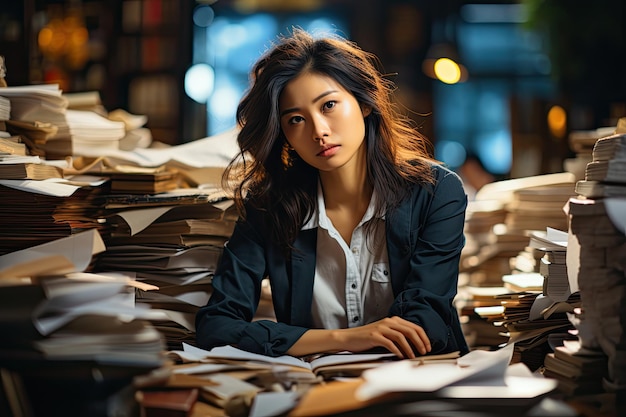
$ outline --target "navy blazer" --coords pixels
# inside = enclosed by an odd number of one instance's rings
[[[283,355],[311,326],[311,310],[316,260],[317,228],[301,231],[295,241],[291,257],[287,259],[280,248],[270,242],[268,223],[262,212],[248,207],[246,221],[239,221],[225,246],[223,256],[212,280],[213,292],[207,305],[199,309],[196,318],[196,338],[199,347],[208,349],[212,347],[231,344],[252,352],[273,356]],[[467,199],[460,179],[454,172],[435,164],[435,184],[426,186],[411,185],[410,195],[398,207],[386,214],[386,236],[392,288],[395,298],[388,316],[400,316],[423,327],[431,342],[432,354],[459,350],[464,355],[468,350],[453,301],[457,291],[460,254],[465,242],[463,232]],[[259,302],[262,279],[269,277],[277,322],[266,320],[252,321]]]

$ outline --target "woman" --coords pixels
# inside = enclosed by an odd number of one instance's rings
[[[329,37],[317,39],[297,28],[290,36],[284,37],[254,65],[251,87],[238,106],[237,119],[241,127],[238,140],[242,156],[233,161],[225,174],[244,171],[234,194],[242,213],[213,278],[213,293],[207,305],[199,310],[196,321],[197,343],[204,348],[230,344],[255,353],[273,356],[385,349],[402,358],[454,351],[468,352],[453,302],[457,287],[459,257],[464,243],[463,228],[467,199],[458,176],[430,159],[426,141],[395,108],[390,97],[394,86],[380,75],[376,58],[345,39]],[[253,321],[264,277],[269,277],[277,321]]]

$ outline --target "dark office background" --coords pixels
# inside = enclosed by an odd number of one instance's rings
[[[67,92],[98,91],[107,110],[122,108],[137,114],[146,114],[155,139],[173,145],[216,134],[234,126],[234,108],[246,87],[249,67],[277,35],[286,33],[295,25],[317,33],[328,31],[346,36],[380,57],[388,75],[397,85],[397,100],[434,143],[435,156],[454,168],[460,165],[468,154],[476,154],[497,178],[514,177],[562,171],[563,160],[572,155],[567,136],[573,131],[588,130],[614,125],[619,117],[626,116],[626,56],[624,10],[623,0],[580,1],[576,0],[470,1],[384,0],[229,0],[207,1],[175,0],[71,0],[63,1],[27,0],[3,6],[0,12],[0,52],[6,59],[8,85],[56,82]],[[467,69],[467,80],[451,85],[428,77],[422,65],[442,45],[453,50],[457,59]],[[567,119],[548,123],[549,112],[561,108]]]

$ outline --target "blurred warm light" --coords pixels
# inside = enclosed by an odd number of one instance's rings
[[[47,49],[51,46],[53,36],[53,32],[49,27],[45,27],[40,30],[38,37],[38,43],[40,48],[43,49]]]
[[[422,68],[425,74],[430,77],[441,81],[448,84],[454,84],[466,81],[468,77],[468,71],[461,63],[455,48],[449,44],[434,44],[428,51],[426,58],[423,62]]]
[[[37,40],[40,51],[50,61],[55,64],[67,67],[73,70],[82,68],[89,59],[89,52],[88,48],[89,34],[81,14],[76,10],[68,12],[67,16],[62,19],[58,18],[53,18],[39,31]]]
[[[562,138],[566,136],[567,117],[566,113],[563,107],[556,105],[552,106],[548,112],[547,119],[548,126],[550,131],[554,136],[558,138]]]
[[[448,58],[440,58],[435,61],[434,66],[434,72],[437,78],[441,81],[448,84],[454,84],[460,81],[461,77],[461,70],[458,64],[454,61]]]

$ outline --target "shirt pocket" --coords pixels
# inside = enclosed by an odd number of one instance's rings
[[[377,315],[382,318],[386,316],[390,308],[393,301],[393,294],[391,284],[391,279],[389,271],[389,265],[386,263],[378,263],[373,265],[371,279],[371,292],[374,309]]]

